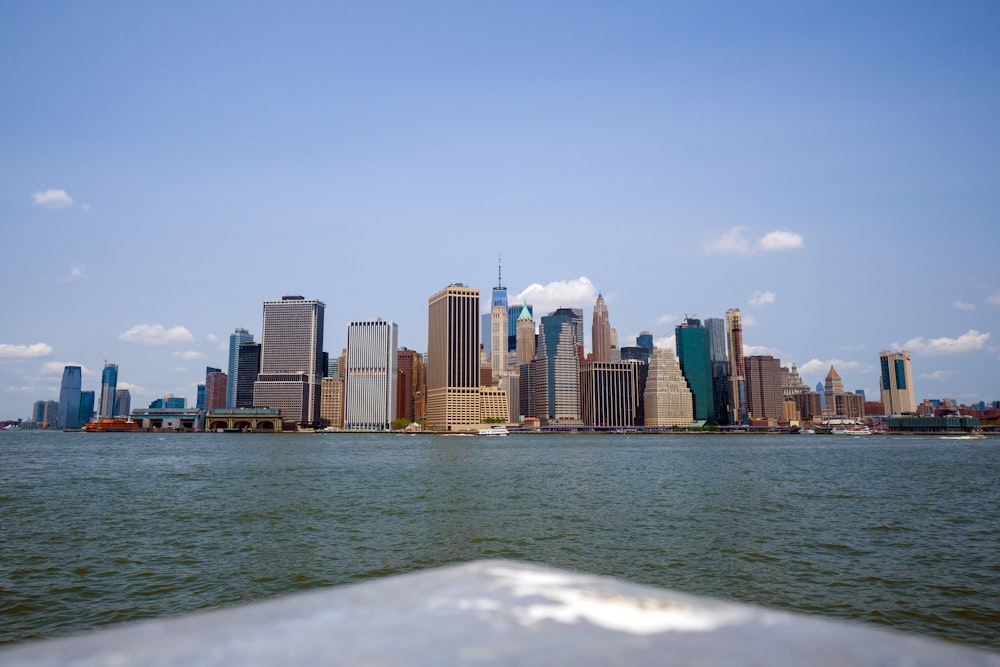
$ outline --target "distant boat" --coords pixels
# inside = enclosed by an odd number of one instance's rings
[[[481,429],[478,431],[478,435],[485,436],[506,436],[510,433],[504,425],[500,425],[496,426],[493,426],[489,428]]]
[[[831,430],[831,434],[838,435],[850,435],[859,436],[872,435],[873,432],[866,426],[862,426],[860,427],[838,428],[834,428]]]
[[[102,418],[95,422],[90,422],[84,425],[81,430],[85,432],[129,432],[142,430],[140,424],[129,419],[124,419]]]

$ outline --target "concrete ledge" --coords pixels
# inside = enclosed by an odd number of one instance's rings
[[[38,641],[0,650],[0,665],[156,666],[265,665],[441,665],[466,664],[567,665],[815,665],[1000,666],[1000,653],[857,625],[684,595],[661,589],[517,562],[482,561],[247,604],[243,606],[123,626],[78,636]]]

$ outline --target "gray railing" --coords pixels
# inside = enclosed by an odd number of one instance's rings
[[[757,665],[782,667],[817,665],[1000,666],[1000,653],[853,624],[680,594],[661,589],[516,562],[480,561],[248,604],[244,606],[122,626],[78,636],[38,641],[0,650],[1,665],[161,665],[175,667],[218,665],[507,665]]]

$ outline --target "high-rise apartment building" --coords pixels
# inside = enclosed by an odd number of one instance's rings
[[[263,319],[261,331],[261,354],[260,371],[254,386],[254,406],[279,408],[286,428],[317,424],[319,420],[320,385],[323,374],[323,340],[325,305],[322,301],[308,300],[301,296],[283,296],[281,300],[263,302]]]
[[[480,372],[479,349],[479,319],[480,291],[460,283],[453,283],[430,297],[428,305],[427,400],[427,423],[430,428],[447,431],[458,430],[472,430],[480,425],[481,407],[479,388]]]
[[[913,387],[910,353],[904,350],[897,353],[886,351],[880,352],[880,381],[882,401],[886,415],[896,415],[916,412],[915,393]]]
[[[686,318],[684,322],[675,328],[675,337],[678,360],[683,374],[691,391],[693,402],[693,417],[696,422],[715,423],[715,407],[713,389],[711,357],[711,348],[708,330],[702,326],[700,320],[693,318]]]
[[[541,318],[535,358],[531,372],[534,412],[543,425],[549,424],[554,425],[560,424],[571,425],[581,423],[580,408],[580,391],[579,356],[581,348],[578,344],[577,332],[580,332],[573,309],[561,309]]]
[[[593,361],[607,363],[612,361],[611,354],[612,345],[611,336],[611,329],[608,310],[603,296],[599,293],[594,307],[592,321],[592,347]]]
[[[80,420],[80,413],[82,378],[82,370],[80,366],[65,366],[60,387],[58,426],[62,428],[79,428],[84,424]]]
[[[118,368],[116,364],[106,362],[102,374],[102,379],[100,399],[98,410],[98,417],[103,418],[111,418],[115,416],[115,399],[117,388],[117,382]]]
[[[648,374],[644,394],[644,424],[648,426],[689,426],[693,424],[694,407],[692,394],[678,362],[670,348],[656,349],[650,357]]]
[[[587,361],[580,365],[580,402],[581,418],[584,425],[591,426],[624,427],[637,425],[636,419],[638,403],[638,387],[636,371],[636,364],[629,362],[609,362]]]
[[[379,319],[351,322],[348,327],[346,364],[344,387],[344,428],[350,430],[384,431],[390,429],[397,413],[397,346],[398,332],[396,324]]]
[[[240,357],[239,352],[241,346],[247,343],[253,342],[253,336],[244,328],[238,326],[230,336],[229,343],[226,400],[226,407],[231,409],[237,406],[238,383],[240,375]],[[256,377],[256,369],[254,374]]]
[[[751,418],[760,420],[765,419],[776,423],[781,421],[785,418],[783,392],[779,360],[769,355],[746,356],[745,363],[745,385],[749,414]]]
[[[729,373],[729,390],[730,424],[737,425],[746,423],[748,413],[746,395],[741,310],[733,308],[727,310],[725,316],[728,351]]]

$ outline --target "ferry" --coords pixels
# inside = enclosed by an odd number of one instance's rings
[[[142,430],[140,424],[129,419],[102,418],[97,421],[88,423],[83,426],[81,430],[85,432],[129,432]]]
[[[488,428],[478,430],[478,435],[495,437],[498,436],[507,436],[509,433],[505,425],[499,425]]]
[[[834,428],[831,430],[831,434],[838,435],[847,435],[860,436],[873,435],[871,429],[866,426],[857,427],[839,428]]]

